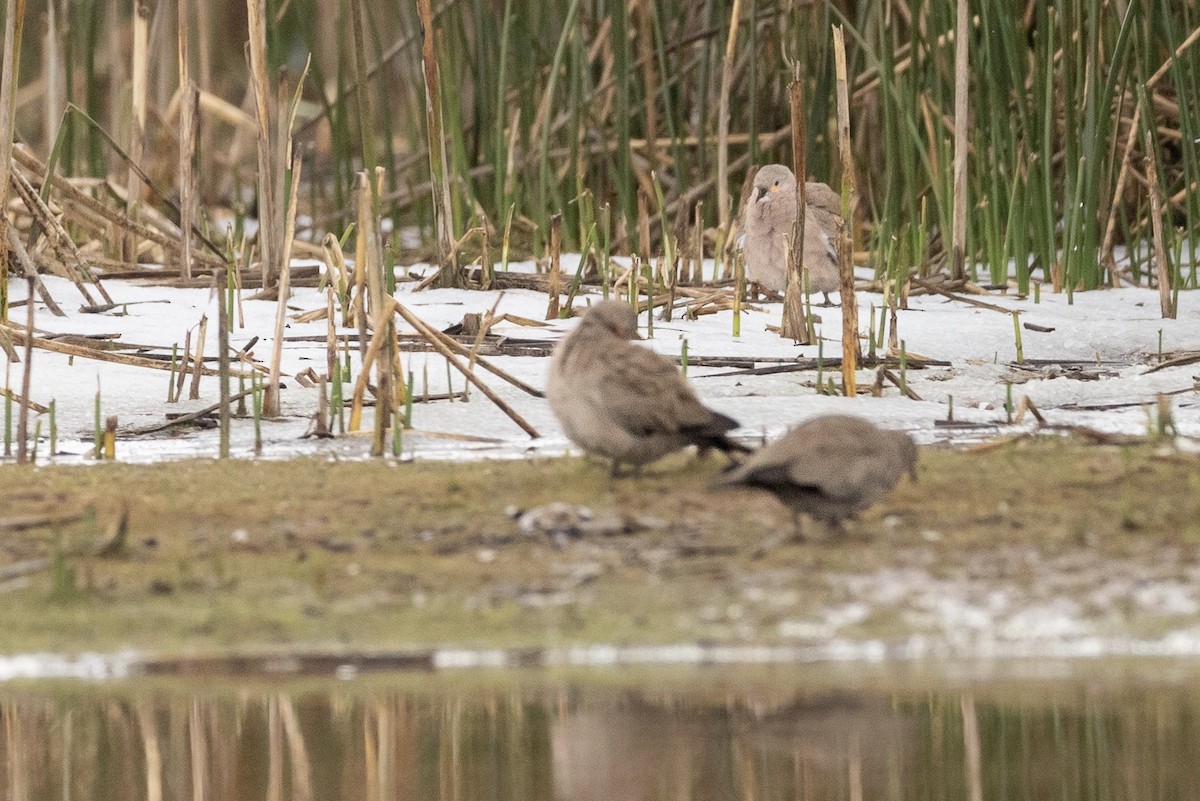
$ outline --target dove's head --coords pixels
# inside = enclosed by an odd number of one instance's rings
[[[794,197],[796,189],[796,179],[791,169],[782,164],[772,164],[763,166],[756,174],[753,183],[752,203],[766,203],[778,197]]]
[[[640,339],[637,330],[637,317],[630,304],[624,301],[612,300],[606,300],[595,304],[588,309],[581,323],[581,327],[594,327],[601,328],[622,339]]]

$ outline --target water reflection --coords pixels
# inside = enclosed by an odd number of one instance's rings
[[[0,697],[0,797],[14,801],[104,800],[285,801],[428,799],[706,801],[720,799],[1091,799],[1200,798],[1194,767],[1200,758],[1196,699],[1180,688],[1096,696],[1081,687],[1058,688],[1037,698],[953,693],[840,695],[699,689],[655,691],[578,686],[497,689],[416,687],[410,681],[403,686],[385,683],[310,685],[283,690],[254,686],[214,687],[192,692],[176,686],[7,690]]]

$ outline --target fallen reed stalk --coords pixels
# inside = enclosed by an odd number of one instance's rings
[[[490,388],[479,380],[469,368],[458,361],[452,351],[430,326],[399,303],[392,299],[395,311],[410,325],[425,336],[433,347],[445,358],[449,364],[461,373],[517,425],[534,439],[540,436],[538,432]]]
[[[0,324],[0,333],[10,336],[15,343],[25,345],[27,338],[32,342],[32,346],[39,349],[60,353],[65,355],[138,367],[167,371],[172,369],[170,361],[154,359],[92,348],[41,337],[30,337],[20,324]],[[232,373],[234,377],[249,377],[262,369],[256,366],[250,372]],[[201,373],[206,376],[219,375],[218,369],[201,367]],[[180,373],[186,372],[180,368]]]

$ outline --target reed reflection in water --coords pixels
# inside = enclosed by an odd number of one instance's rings
[[[173,688],[9,691],[0,696],[0,797],[14,801],[63,800],[321,801],[328,799],[578,800],[855,799],[1090,799],[1200,798],[1194,765],[1200,764],[1197,699],[1179,689],[1098,698],[1076,687],[1034,700],[1011,695],[991,700],[958,694],[844,696],[703,694],[567,687],[561,689],[432,691],[338,684],[285,692],[253,687],[186,692]]]

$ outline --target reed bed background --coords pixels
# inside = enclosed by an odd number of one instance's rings
[[[216,212],[262,218],[267,238],[281,240],[292,175],[304,175],[296,195],[299,238],[342,237],[359,214],[353,191],[357,171],[380,172],[372,186],[374,209],[397,230],[419,230],[422,239],[387,237],[382,257],[388,265],[404,258],[435,258],[437,243],[468,259],[509,229],[513,252],[546,253],[553,215],[562,215],[561,246],[569,251],[655,254],[695,242],[694,222],[702,221],[707,253],[727,244],[741,185],[751,165],[791,160],[788,95],[794,65],[804,84],[806,164],[809,175],[837,186],[843,171],[837,151],[831,26],[844,25],[848,50],[859,259],[892,276],[948,271],[954,203],[956,4],[953,0],[772,2],[768,0],[553,0],[537,3],[496,0],[394,3],[377,0],[266,0],[260,61],[243,47],[260,1],[116,3],[47,1],[7,4],[23,20],[13,135],[64,177],[127,180],[129,158],[143,165],[148,182],[129,177],[130,200],[179,217],[148,185],[179,201],[180,152],[191,93],[180,90],[180,72],[196,85],[198,229],[213,243],[225,240]],[[1024,0],[1006,9],[973,0],[967,6],[966,268],[985,283],[1003,283],[1012,271],[1022,292],[1033,279],[1071,290],[1150,280],[1154,217],[1161,219],[1161,248],[1177,288],[1197,283],[1192,250],[1199,224],[1200,136],[1200,9],[1196,0]],[[256,148],[261,113],[270,113],[272,137],[293,133],[296,159],[269,170]],[[727,158],[720,158],[722,83],[728,82]],[[258,243],[265,264],[278,262],[279,241]],[[126,207],[114,189],[93,189],[102,203]],[[1112,252],[1131,243],[1132,262],[1118,270]],[[132,262],[121,241],[109,241],[107,257]],[[445,232],[436,237],[436,206],[445,206]],[[639,194],[650,232],[639,237]],[[457,247],[452,244],[472,229],[484,233]],[[432,23],[432,36],[422,37],[422,12]]]

